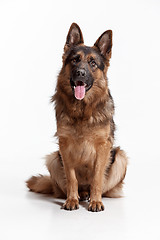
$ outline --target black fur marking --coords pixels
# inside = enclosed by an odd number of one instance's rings
[[[114,149],[113,148],[110,154],[111,164],[113,164],[115,160],[116,150]]]
[[[61,166],[63,166],[63,163],[62,158],[59,152],[58,153],[58,154]]]
[[[112,165],[115,161],[116,152],[116,148],[113,148],[110,153],[110,165],[106,168],[105,173],[106,178],[107,177]]]

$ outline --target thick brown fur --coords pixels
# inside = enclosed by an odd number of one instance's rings
[[[48,169],[50,173],[50,177],[41,175],[37,177],[33,177],[26,182],[29,189],[35,192],[48,193],[52,193],[56,197],[68,197],[63,207],[64,209],[71,210],[77,209],[79,205],[79,199],[83,200],[90,199],[88,210],[93,211],[98,211],[105,210],[102,201],[102,196],[107,197],[120,197],[123,183],[127,167],[127,158],[125,152],[118,147],[114,149],[114,135],[115,125],[113,120],[114,110],[114,104],[108,87],[107,72],[111,55],[112,43],[112,31],[108,30],[100,36],[92,48],[84,46],[82,33],[78,25],[73,23],[70,28],[64,49],[63,61],[63,65],[58,78],[56,92],[52,99],[55,105],[57,124],[57,131],[56,135],[59,142],[59,151],[47,156],[46,163]],[[85,69],[87,76],[83,82],[90,84],[90,89],[86,91],[85,97],[81,100],[77,100],[74,94],[74,88],[70,85],[76,84],[76,80],[71,78],[75,69]],[[72,57],[76,55],[76,60]]]

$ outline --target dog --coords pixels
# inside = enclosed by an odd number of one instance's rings
[[[63,65],[59,74],[55,93],[51,100],[55,105],[57,125],[57,135],[59,146],[59,150],[51,154],[46,157],[46,163],[50,176],[45,176],[41,175],[32,177],[27,181],[27,185],[30,190],[39,193],[53,194],[55,198],[67,198],[62,209],[71,210],[79,209],[79,200],[89,200],[88,210],[93,212],[104,211],[104,206],[102,202],[102,197],[121,197],[123,184],[127,168],[127,157],[125,152],[118,147],[114,147],[114,138],[115,124],[113,119],[114,111],[114,103],[108,86],[107,73],[112,50],[112,30],[107,30],[98,38],[93,47],[85,46],[82,33],[80,28],[76,23],[72,23],[68,33],[64,48],[63,61]]]

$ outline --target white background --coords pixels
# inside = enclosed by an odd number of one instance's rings
[[[160,179],[159,172],[160,166],[159,133],[160,116],[159,112],[160,92],[160,1],[156,0],[112,1],[70,1],[10,0],[0,0],[0,222],[0,238],[4,240],[17,239],[95,239],[152,239],[156,240],[160,239]],[[108,73],[110,89],[114,99],[116,107],[115,121],[117,125],[116,138],[116,143],[126,150],[130,159],[130,163],[125,182],[125,198],[117,199],[104,199],[105,211],[100,213],[93,213],[86,211],[87,203],[82,204],[79,210],[70,212],[59,209],[64,201],[28,192],[25,185],[25,180],[33,174],[46,173],[43,157],[57,148],[55,140],[53,136],[56,129],[53,106],[49,102],[50,98],[54,93],[56,79],[62,63],[61,57],[67,33],[72,22],[78,23],[82,30],[86,45],[92,46],[98,37],[107,29],[113,29],[113,51],[110,68]]]

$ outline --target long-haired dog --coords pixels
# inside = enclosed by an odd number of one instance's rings
[[[64,209],[69,210],[79,209],[79,200],[89,200],[88,210],[93,212],[104,210],[104,206],[102,202],[102,196],[107,197],[120,197],[124,178],[126,173],[127,165],[127,158],[125,152],[118,147],[113,147],[115,126],[113,119],[114,111],[114,105],[112,97],[108,88],[107,72],[109,65],[109,61],[111,57],[112,43],[112,30],[106,31],[98,38],[93,47],[84,46],[83,36],[81,30],[77,24],[73,23],[69,30],[64,48],[63,61],[63,65],[58,77],[57,85],[55,95],[51,98],[55,105],[57,125],[57,131],[56,135],[58,139],[59,147],[59,151],[53,153],[46,158],[46,163],[50,176],[45,176],[41,175],[32,177],[27,181],[27,185],[30,190],[39,193],[51,193],[56,197],[67,197],[66,201],[63,206]]]

